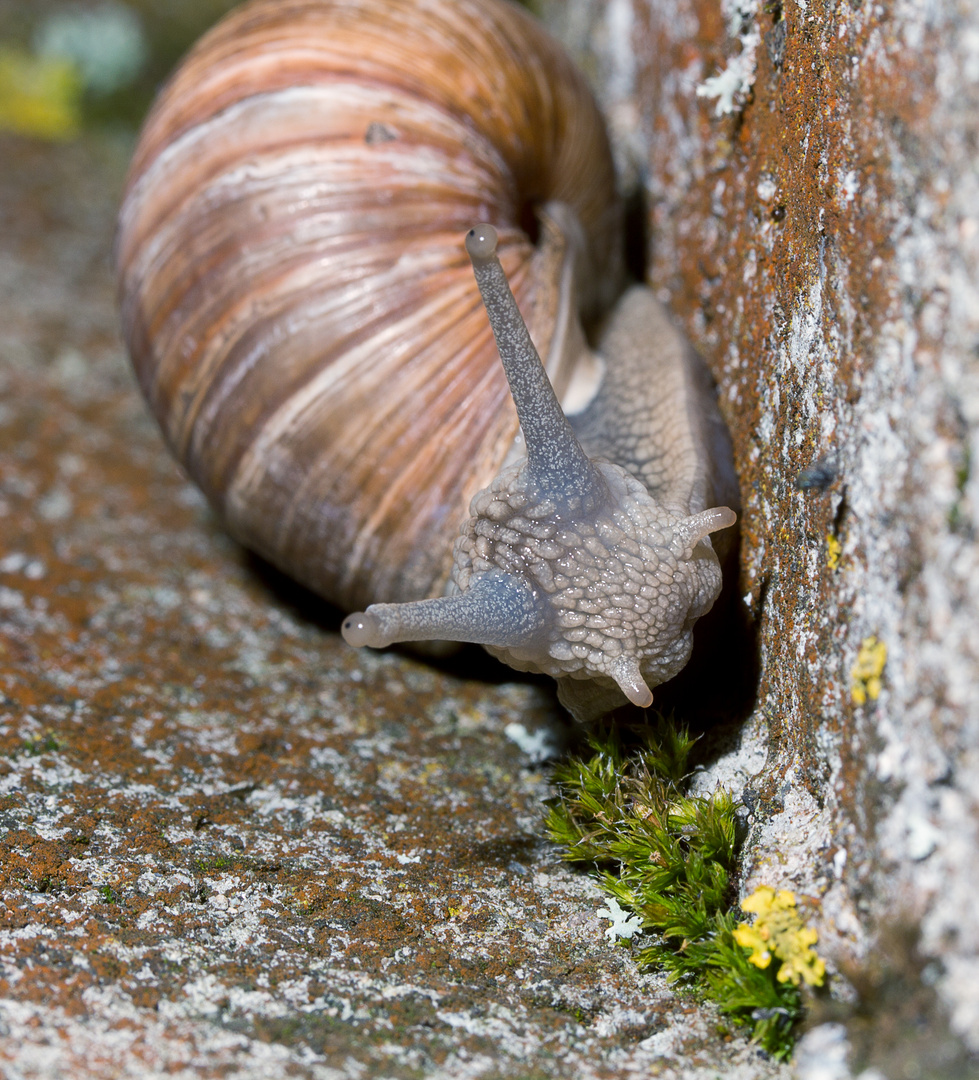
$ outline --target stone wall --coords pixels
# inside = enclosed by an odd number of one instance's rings
[[[739,754],[717,764],[717,775],[740,777],[753,808],[746,887],[773,880],[808,896],[826,951],[866,998],[868,971],[901,968],[912,938],[926,979],[939,989],[932,1033],[945,1024],[979,1049],[979,855],[979,617],[977,426],[979,414],[979,5],[739,0],[612,0],[604,4],[544,5],[547,16],[581,55],[609,112],[626,183],[639,183],[647,214],[647,275],[711,365],[734,441],[744,500],[738,594],[755,636],[760,671]]]

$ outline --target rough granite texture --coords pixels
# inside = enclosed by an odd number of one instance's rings
[[[648,223],[647,275],[714,370],[745,499],[739,593],[753,625],[760,675],[739,751],[704,777],[743,785],[754,812],[744,890],[764,881],[806,897],[839,991],[881,1022],[890,1005],[874,996],[886,969],[931,1002],[891,1036],[899,1048],[916,1024],[939,1055],[875,1051],[853,1026],[854,1062],[873,1062],[889,1076],[958,1075],[969,1066],[963,1043],[979,1052],[979,517],[979,4],[801,0],[620,0],[543,3],[543,7],[592,75],[612,124],[626,178],[641,182]],[[852,672],[870,637],[887,647],[878,697]]]
[[[564,732],[552,693],[472,655],[442,670],[397,653],[354,652],[338,638],[338,617],[243,554],[221,531],[195,489],[179,475],[136,389],[118,339],[110,258],[115,210],[130,145],[93,137],[66,147],[0,140],[0,844],[0,1073],[9,1078],[150,1078],[597,1077],[780,1078],[788,1073],[718,1026],[716,1014],[677,997],[656,977],[639,975],[626,947],[607,941],[599,891],[588,877],[567,868],[543,837],[541,803],[551,792],[532,751]]]

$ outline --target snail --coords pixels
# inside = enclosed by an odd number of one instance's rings
[[[625,702],[649,706],[652,687],[675,675],[690,656],[692,625],[715,602],[722,576],[710,535],[733,525],[738,498],[729,445],[706,370],[646,287],[624,285],[619,248],[621,218],[607,136],[589,89],[564,52],[528,14],[504,0],[252,0],[206,33],[164,87],[144,125],[126,184],[116,240],[123,330],[139,383],[175,453],[236,538],[332,602],[360,610],[343,623],[348,643],[380,646],[403,640],[475,640],[518,669],[555,674],[561,699],[578,718],[591,718]]]

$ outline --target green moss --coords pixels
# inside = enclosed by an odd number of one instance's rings
[[[209,859],[199,858],[194,860],[194,868],[198,874],[219,873],[232,867],[232,860],[226,856],[220,855]]]
[[[202,857],[195,859],[193,865],[196,872],[201,875],[214,874],[220,874],[230,870],[239,873],[272,874],[277,873],[282,869],[282,865],[278,862],[255,858],[235,853],[231,855],[220,854],[207,858]]]
[[[60,749],[60,744],[53,734],[49,732],[45,736],[36,738],[26,738],[22,744],[21,750],[25,755],[34,757],[49,753],[53,753]]]
[[[779,980],[780,963],[759,967],[756,953],[738,943],[734,934],[746,932],[735,908],[736,892],[733,882],[738,853],[734,800],[722,789],[709,796],[688,796],[683,786],[694,741],[685,730],[662,718],[644,733],[638,746],[627,750],[615,733],[604,733],[590,741],[590,756],[572,758],[556,766],[553,777],[559,791],[549,808],[546,827],[552,839],[563,847],[565,860],[591,867],[605,891],[642,920],[643,932],[637,958],[644,968],[665,970],[679,986],[716,1003],[728,1021],[751,1028],[752,1038],[776,1058],[789,1058],[802,1012],[802,990],[790,980]]]
[[[971,474],[971,455],[969,446],[965,445],[962,449],[960,461],[956,471],[956,498],[948,513],[948,524],[953,531],[957,531],[964,527],[962,504],[965,496],[965,490]]]

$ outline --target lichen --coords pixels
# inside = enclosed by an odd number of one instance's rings
[[[606,906],[598,911],[599,917],[610,920],[610,925],[605,931],[605,936],[612,942],[619,940],[629,940],[642,930],[642,920],[621,907],[617,900],[611,896],[606,899]]]
[[[0,47],[0,130],[52,140],[69,139],[77,135],[80,125],[81,83],[76,69],[71,62],[60,58],[36,57],[22,50],[7,45]]]
[[[811,986],[821,986],[825,978],[825,963],[812,948],[818,939],[818,933],[813,929],[805,926],[797,909],[795,894],[789,890],[776,890],[763,884],[740,904],[743,911],[757,915],[754,924],[742,923],[732,932],[736,943],[750,951],[749,962],[761,969],[768,968],[774,959],[779,961],[776,977],[780,983],[790,982],[797,987],[802,981]]]
[[[730,36],[738,42],[739,50],[737,55],[730,57],[724,69],[706,79],[696,90],[696,97],[717,99],[714,111],[715,118],[735,114],[741,110],[750,98],[757,71],[756,51],[762,39],[757,24],[758,5],[757,0],[735,0],[724,5]]]
[[[882,677],[887,657],[887,646],[875,636],[869,636],[863,640],[855,663],[851,671],[851,698],[856,705],[863,705],[869,700],[878,700],[882,687]]]
[[[826,538],[827,558],[827,565],[830,570],[835,571],[839,566],[842,553],[842,545],[838,538],[832,534],[828,534]]]

